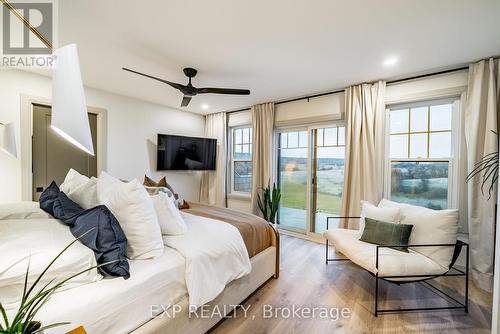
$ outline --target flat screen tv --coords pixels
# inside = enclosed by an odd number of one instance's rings
[[[158,134],[157,141],[157,170],[216,170],[216,151],[217,143],[216,139],[192,137]]]

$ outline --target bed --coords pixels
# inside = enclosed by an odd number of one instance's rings
[[[97,333],[205,333],[232,310],[232,306],[239,304],[270,279],[279,275],[279,236],[277,231],[264,220],[253,215],[233,210],[190,203],[190,208],[182,211],[185,218],[196,224],[196,220],[206,223],[205,227],[219,225],[221,221],[237,228],[241,235],[250,258],[251,270],[249,274],[232,281],[211,301],[203,306],[205,310],[224,310],[224,314],[206,318],[195,316],[189,310],[190,299],[186,282],[186,268],[187,258],[178,250],[166,246],[162,256],[153,260],[130,260],[130,277],[127,281],[120,278],[105,278],[97,282],[86,284],[56,293],[40,312],[38,318],[45,324],[62,321],[71,321],[71,325],[50,329],[47,333],[64,333],[71,329],[83,325],[88,334]],[[181,310],[173,318],[173,305]]]
[[[221,221],[230,224],[239,230],[249,254],[252,270],[249,274],[228,284],[224,290],[212,301],[206,305],[206,311],[211,314],[213,310],[221,311],[226,306],[238,305],[271,278],[279,278],[279,235],[277,229],[262,219],[254,215],[235,210],[193,203],[189,203],[189,209],[183,209],[184,213]],[[231,311],[231,307],[224,310],[228,311],[224,315],[207,318],[192,316],[187,312],[181,312],[175,317],[157,316],[135,330],[133,334],[160,333],[203,333],[207,331],[220,321],[223,317]],[[188,299],[186,295],[178,303],[183,310],[187,310]]]
[[[183,211],[194,215],[213,219],[226,222],[234,226],[239,230],[249,254],[251,258],[271,245],[279,248],[279,237],[277,229],[272,225],[268,223],[263,219],[257,216],[245,212],[214,206],[205,205],[197,203],[189,203],[189,207],[183,210]],[[275,268],[275,278],[279,277],[279,252],[276,257]]]

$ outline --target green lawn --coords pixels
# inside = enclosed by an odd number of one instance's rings
[[[281,188],[282,195],[281,204],[282,206],[292,208],[305,210],[307,205],[307,190],[305,176],[304,174],[295,173],[289,174],[285,177],[282,177]],[[320,188],[317,205],[318,211],[335,214],[340,213],[342,199],[339,195],[339,185],[327,178],[320,178],[319,180]]]

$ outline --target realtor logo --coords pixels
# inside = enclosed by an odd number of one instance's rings
[[[2,7],[2,22],[1,26],[2,30],[2,60],[1,65],[8,67],[51,67],[53,62],[52,55],[52,48],[46,45],[53,46],[55,29],[54,10],[54,2],[45,0],[34,1],[26,0],[22,2],[15,2],[11,0],[7,5],[0,3],[0,7]],[[36,30],[42,38],[30,30],[30,26]]]

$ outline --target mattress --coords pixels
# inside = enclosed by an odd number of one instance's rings
[[[147,322],[157,314],[151,312],[159,307],[152,305],[173,305],[187,296],[185,281],[185,261],[182,255],[173,249],[165,247],[164,253],[160,258],[152,260],[130,260],[130,271],[131,277],[127,280],[120,278],[106,278],[100,281],[57,293],[51,299],[39,312],[36,319],[41,321],[45,325],[57,322],[71,321],[70,325],[61,326],[47,331],[47,333],[64,333],[79,326],[83,325],[88,334],[117,333],[127,333]]]

